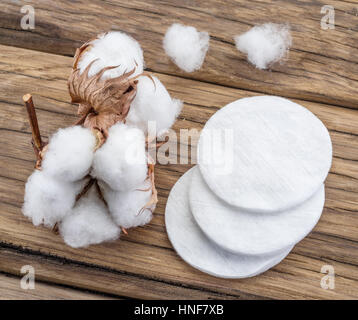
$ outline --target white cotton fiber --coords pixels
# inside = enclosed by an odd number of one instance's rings
[[[28,179],[25,188],[25,193],[24,202],[22,210],[24,215],[32,219],[33,224],[36,226],[43,224],[49,227],[53,227],[55,223],[63,219],[67,215],[68,215],[75,203],[76,195],[80,192],[83,182],[71,183],[61,182],[47,175],[42,171],[36,170]]]
[[[128,126],[122,123],[118,123],[109,129],[109,135],[106,141],[101,148],[96,151],[93,163],[92,176],[107,183],[112,189],[120,191],[130,190],[142,184],[147,176],[147,160],[145,146],[145,138],[143,133],[140,129]]]
[[[176,23],[167,29],[163,42],[163,46],[166,53],[178,67],[187,72],[192,72],[201,68],[207,51],[209,47],[209,34],[206,32],[199,32],[195,27],[182,25]]]
[[[267,69],[271,65],[284,57],[292,43],[289,25],[283,24],[266,23],[266,24],[256,26],[252,28],[247,32],[241,35],[235,37],[235,41],[237,49],[248,55],[248,60],[258,68],[261,69]]]
[[[109,210],[114,221],[121,227],[128,228],[139,226],[149,223],[152,218],[152,214],[151,210],[155,210],[155,204],[148,209],[142,210],[151,199],[152,191],[150,182],[148,179],[134,190],[120,192],[114,191],[104,184],[100,184],[105,199],[108,205]]]
[[[95,137],[89,129],[78,126],[74,126],[63,129],[59,129],[51,138],[42,163],[42,167],[43,171],[57,179],[65,181],[74,181],[79,180],[88,174],[92,164],[95,145],[96,141]]]
[[[172,126],[180,112],[182,107],[182,102],[177,99],[172,99],[165,87],[159,80],[159,79],[153,76],[153,80],[146,76],[142,76],[138,78],[137,94],[131,105],[130,110],[126,119],[126,123],[140,128],[146,135],[148,132],[148,121],[152,121],[155,122],[157,135],[159,136],[166,131]]]
[[[66,244],[74,248],[85,247],[92,244],[97,244],[106,241],[116,240],[120,234],[120,230],[111,219],[107,209],[103,201],[99,199],[96,189],[92,187],[87,194],[80,199],[71,213],[64,219],[60,225],[60,232]]]
[[[117,68],[107,71],[103,74],[102,79],[112,78],[120,76],[124,73],[136,68],[136,70],[133,76],[140,74],[143,72],[144,65],[143,52],[138,42],[130,36],[122,32],[116,31],[112,31],[101,35],[95,40],[91,44],[90,48],[83,53],[78,64],[81,74],[87,66],[94,60],[99,59],[94,62],[89,71],[89,76],[92,76],[105,67],[112,66],[118,66]]]

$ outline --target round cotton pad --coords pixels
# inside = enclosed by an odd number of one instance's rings
[[[210,274],[217,277],[228,278],[242,278],[254,276],[267,270],[278,263],[285,258],[292,248],[291,247],[274,255],[258,256],[234,255],[222,249],[208,239],[197,225],[190,211],[188,200],[188,191],[191,180],[192,168],[180,178],[171,191],[166,205],[165,220],[168,236],[175,250],[187,263],[203,272]]]
[[[189,191],[189,201],[191,211],[197,223],[204,233],[215,243],[226,250],[238,254],[255,255],[274,254],[299,242],[311,231],[318,221],[321,215],[323,209],[325,197],[323,184],[319,189],[312,197],[302,204],[286,211],[265,214],[249,212],[230,205],[226,203],[216,196],[208,187],[202,177],[199,168],[194,166]]]
[[[307,109],[289,100],[273,96],[260,96],[241,99],[229,104],[214,114],[206,124],[199,140],[198,159],[201,172],[208,185],[215,194],[230,204],[241,208],[258,212],[271,212],[283,210],[299,204],[306,200],[321,187],[328,173],[332,158],[332,146],[329,134],[323,123]]]

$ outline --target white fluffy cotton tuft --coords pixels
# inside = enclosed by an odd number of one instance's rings
[[[42,167],[43,171],[57,179],[65,181],[74,181],[79,180],[88,174],[92,164],[94,151],[96,140],[94,136],[89,129],[84,128],[80,126],[75,126],[58,130],[51,138],[42,163]]]
[[[147,160],[145,146],[145,138],[143,133],[140,129],[128,126],[122,123],[118,123],[109,129],[109,135],[106,141],[101,148],[96,151],[93,163],[92,176],[107,183],[113,190],[122,191],[130,190],[142,184],[147,176]]]
[[[268,23],[256,26],[252,28],[247,32],[241,35],[235,37],[235,41],[237,49],[248,55],[248,60],[258,68],[261,69],[267,69],[273,63],[278,61],[284,57],[292,43],[292,39],[290,33],[290,27],[286,24],[281,24]]]
[[[68,215],[75,203],[76,196],[82,187],[82,182],[72,183],[61,182],[49,176],[43,171],[36,170],[28,179],[25,188],[25,194],[23,208],[22,210],[24,215],[30,218],[35,226],[42,224],[49,227],[53,227],[56,222],[58,222]]]
[[[80,199],[70,215],[65,218],[60,225],[60,232],[66,244],[75,248],[86,247],[92,244],[97,244],[106,241],[117,240],[120,234],[120,229],[118,228],[110,217],[107,209],[102,200],[100,200],[96,192],[95,188],[92,187],[88,194],[84,196]]]
[[[199,32],[195,27],[182,25],[176,23],[167,29],[163,42],[163,46],[166,53],[178,67],[187,72],[192,72],[201,68],[206,54],[209,47],[209,34],[206,32]]]
[[[148,121],[152,121],[155,122],[157,135],[159,136],[166,131],[172,126],[180,112],[182,107],[182,102],[177,99],[172,99],[165,87],[159,80],[159,79],[153,76],[153,82],[148,76],[142,76],[138,78],[137,93],[135,98],[131,104],[130,110],[126,119],[126,123],[140,128],[146,135],[148,132]]]
[[[122,192],[117,192],[110,189],[109,187],[102,183],[101,185],[101,189],[108,206],[109,210],[114,221],[120,226],[126,228],[141,226],[149,223],[152,218],[152,213],[149,209],[141,210],[148,202],[151,198],[152,192],[150,182],[147,180],[134,190]],[[156,206],[152,206],[150,209],[154,210]]]
[[[93,60],[98,59],[91,67],[89,71],[89,76],[92,76],[105,67],[112,66],[118,66],[117,68],[107,71],[103,74],[102,79],[114,78],[120,76],[124,73],[136,68],[135,73],[131,76],[135,76],[143,72],[144,65],[143,52],[138,42],[130,36],[122,32],[116,31],[101,34],[97,39],[93,41],[89,49],[84,52],[78,64],[81,73]]]

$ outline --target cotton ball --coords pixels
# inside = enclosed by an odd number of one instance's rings
[[[117,68],[106,71],[103,75],[102,79],[114,78],[120,76],[124,73],[133,70],[135,67],[135,73],[131,76],[140,75],[143,71],[144,65],[143,52],[138,42],[130,36],[122,32],[116,31],[112,31],[101,35],[96,39],[92,41],[90,47],[82,55],[78,65],[81,74],[87,66],[93,61],[97,59],[91,67],[88,74],[90,77],[96,74],[105,67],[112,66],[118,66]]]
[[[150,201],[152,193],[151,185],[149,180],[147,180],[136,189],[122,192],[114,191],[104,184],[100,183],[102,191],[112,217],[117,224],[122,227],[129,228],[144,225],[150,222],[152,218],[152,210],[156,209],[154,205],[147,209],[144,209],[145,205]]]
[[[159,136],[166,131],[172,126],[180,112],[182,107],[182,102],[177,99],[172,99],[164,86],[159,79],[153,76],[151,80],[148,76],[142,76],[138,78],[137,93],[135,98],[131,104],[130,110],[127,116],[126,121],[127,124],[135,126],[141,129],[146,135],[148,132],[148,121],[152,121],[155,122],[157,135]]]
[[[278,61],[285,56],[285,55],[292,43],[289,25],[283,24],[266,23],[266,24],[256,26],[252,28],[247,32],[239,36],[234,37],[237,49],[248,55],[248,60],[258,68],[261,69],[266,69],[273,63]]]
[[[117,240],[120,234],[120,229],[118,228],[110,217],[107,209],[103,201],[99,199],[96,189],[92,187],[87,194],[82,197],[72,211],[62,222],[59,227],[60,232],[66,244],[74,248],[85,247],[92,244],[98,244],[105,241]]]
[[[35,170],[26,183],[25,190],[24,202],[22,210],[24,215],[30,218],[35,226],[42,224],[49,227],[53,227],[56,222],[58,222],[68,215],[75,203],[76,196],[81,190],[83,183],[79,182],[75,183],[61,182],[49,176],[43,171]]]
[[[182,25],[177,23],[169,27],[165,35],[163,42],[163,46],[166,53],[178,67],[187,72],[192,72],[201,68],[207,51],[209,47],[209,34],[206,32],[199,32],[195,27]]]
[[[91,175],[107,183],[112,189],[120,191],[130,190],[143,183],[147,176],[147,162],[145,146],[145,138],[143,132],[137,128],[130,127],[122,123],[118,123],[109,129],[108,138],[101,148],[96,151],[94,158]]]
[[[96,141],[95,137],[89,129],[77,126],[67,128],[58,130],[51,138],[42,162],[42,169],[47,174],[64,181],[74,181],[79,180],[88,174],[92,164],[95,145]]]

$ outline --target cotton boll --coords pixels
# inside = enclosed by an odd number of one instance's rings
[[[64,181],[74,181],[79,180],[88,174],[92,164],[95,145],[96,141],[95,137],[89,129],[77,126],[67,128],[58,130],[51,138],[42,163],[43,171],[47,174]]]
[[[24,215],[30,218],[35,226],[42,224],[49,227],[53,227],[56,222],[58,222],[68,215],[75,203],[76,196],[80,191],[83,184],[82,182],[72,183],[61,182],[49,176],[43,171],[36,170],[28,179],[25,188],[25,193],[24,202],[22,210]]]
[[[148,76],[142,76],[138,78],[137,93],[135,98],[131,104],[130,110],[126,119],[126,123],[140,128],[146,135],[148,132],[148,121],[152,121],[155,122],[157,135],[159,136],[166,131],[172,126],[180,112],[182,107],[182,102],[176,99],[172,99],[163,84],[159,80],[159,79],[153,76],[151,80]]]
[[[103,201],[99,199],[96,189],[92,187],[87,194],[80,199],[70,214],[61,222],[59,229],[62,236],[66,244],[75,248],[86,247],[92,244],[98,244],[105,241],[117,240],[120,234],[120,229],[118,228],[110,217],[107,209]]]
[[[94,177],[104,181],[114,190],[123,191],[132,189],[141,184],[147,178],[147,162],[145,146],[145,138],[143,132],[137,128],[130,127],[122,123],[118,123],[110,128],[108,138],[101,148],[97,150],[94,157],[92,175]]]
[[[285,24],[266,23],[266,24],[256,26],[252,28],[247,32],[239,36],[234,37],[237,49],[248,55],[248,60],[258,68],[261,69],[266,69],[273,63],[278,61],[284,57],[292,43],[289,26]]]
[[[91,44],[90,48],[83,53],[78,65],[79,66],[81,74],[87,66],[93,61],[99,59],[94,62],[89,71],[89,77],[93,76],[105,67],[112,66],[118,66],[117,68],[107,71],[103,74],[102,79],[114,78],[120,76],[124,73],[136,68],[135,73],[131,76],[140,75],[143,71],[144,65],[143,52],[138,42],[130,36],[122,32],[117,31],[113,31],[101,35],[95,40]]]
[[[209,47],[209,34],[206,32],[199,32],[195,27],[178,24],[173,24],[166,32],[163,42],[163,46],[166,53],[178,67],[187,72],[192,72],[201,68],[207,51]]]
[[[109,210],[114,221],[121,227],[128,228],[139,226],[149,223],[152,218],[152,211],[155,207],[154,205],[150,208],[144,210],[145,205],[150,201],[152,193],[151,185],[148,179],[136,189],[122,192],[114,191],[103,183],[100,183],[101,189],[108,206]]]

